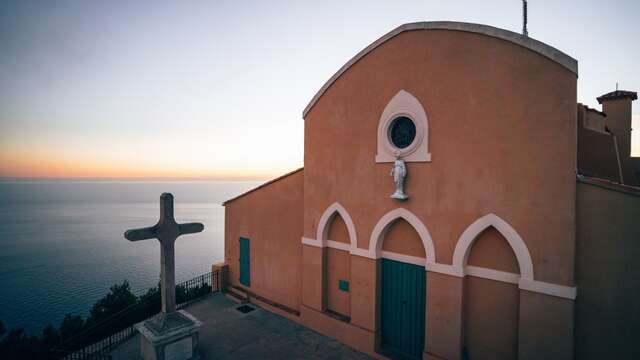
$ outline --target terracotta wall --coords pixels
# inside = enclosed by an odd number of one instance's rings
[[[518,354],[519,312],[520,292],[517,284],[506,283],[470,276],[464,277],[463,338],[464,350],[470,359],[516,359]],[[477,236],[469,253],[468,264],[475,266],[513,273],[520,273],[515,255],[504,236],[493,227],[489,227]]]
[[[493,227],[489,227],[477,236],[470,251],[467,264],[512,273],[519,274],[520,272],[515,254],[510,246],[504,236]]]
[[[338,202],[348,211],[355,225],[359,249],[368,249],[372,229],[384,214],[399,207],[409,210],[425,224],[434,242],[436,262],[451,265],[454,247],[462,233],[472,222],[491,212],[509,223],[525,241],[533,261],[535,280],[570,286],[574,284],[576,131],[576,75],[549,59],[512,43],[482,35],[456,31],[407,31],[382,44],[356,63],[331,85],[305,117],[305,184],[304,237],[314,238],[320,217],[330,204]],[[402,204],[389,197],[395,188],[389,174],[391,163],[375,163],[379,118],[385,106],[402,89],[420,100],[428,116],[430,163],[407,163],[408,175],[405,186],[410,199]],[[427,356],[459,359],[463,327],[463,279],[427,272]],[[375,295],[379,288],[368,279],[367,288],[362,290],[367,297],[359,307],[354,304],[361,299],[352,291],[352,323],[374,314],[370,321],[378,322]],[[551,330],[550,334],[570,343],[572,326],[570,320],[565,328]],[[304,291],[305,303],[313,304],[321,290],[314,287]],[[516,273],[513,263],[508,261],[495,265]],[[309,279],[317,278],[318,269],[309,267]],[[352,282],[356,288],[354,264],[352,259]],[[562,315],[564,310],[552,308],[550,313]],[[534,354],[530,346],[522,355]],[[532,334],[533,340],[525,344],[536,344],[537,338]],[[315,254],[309,262],[318,263]],[[391,242],[382,249],[398,245]],[[530,301],[523,306],[532,306],[537,304]],[[571,348],[564,355],[571,358]],[[408,252],[417,254],[416,250],[407,248]],[[522,300],[517,307],[522,312]],[[371,277],[377,274],[359,274]]]
[[[584,106],[579,104],[577,110],[578,125],[577,138],[577,166],[579,173],[589,176],[598,177],[618,182],[620,182],[620,170],[617,153],[617,144],[612,134],[604,131],[595,130],[600,126],[596,126],[606,119],[601,115],[585,109]]]
[[[299,171],[225,204],[225,260],[229,266],[229,282],[233,285],[239,286],[239,237],[246,237],[250,239],[251,255],[251,291],[271,300],[298,310],[300,309],[301,295],[302,247],[301,243],[303,218],[303,171]]]
[[[334,214],[333,218],[329,224],[329,229],[327,233],[327,239],[348,244],[350,241],[347,228],[345,222],[339,214]]]
[[[602,101],[603,111],[607,114],[607,118],[606,122],[611,131],[616,136],[619,151],[624,183],[630,185],[637,185],[637,184],[631,161],[631,148],[632,100],[629,98],[623,98],[621,99]]]
[[[519,301],[520,293],[517,285],[469,276],[464,279],[464,318],[463,345],[469,359],[479,360],[504,359],[517,359],[518,355],[519,311]]]
[[[339,281],[346,281],[350,284],[351,264],[351,256],[348,251],[341,250],[330,248],[325,248],[326,264],[325,286],[326,292],[326,308],[341,315],[350,316],[350,290],[344,291],[339,288]]]
[[[382,250],[422,258],[426,257],[424,246],[418,234],[411,224],[409,224],[405,219],[399,219],[390,225],[385,235],[385,239],[382,245]]]
[[[640,254],[640,190],[635,195],[579,181],[577,191],[577,225],[576,276],[578,291],[575,303],[575,346],[577,359],[640,359],[640,349],[636,343],[640,332],[640,266]]]
[[[427,226],[435,244],[437,262],[451,264],[454,246],[460,235],[469,224],[487,213],[495,213],[514,227],[526,242],[533,259],[536,280],[572,286],[575,218],[576,75],[550,60],[512,43],[477,34],[455,31],[412,31],[402,33],[374,50],[346,71],[322,96],[305,118],[305,200],[304,235],[314,239],[320,215],[335,200],[344,206],[354,220],[360,248],[367,248],[372,229],[383,214],[397,207],[404,207],[416,214]],[[433,161],[426,163],[409,163],[406,191],[412,198],[400,204],[389,197],[393,190],[389,163],[375,163],[378,120],[387,102],[402,88],[418,98],[427,112],[429,123],[429,146]]]

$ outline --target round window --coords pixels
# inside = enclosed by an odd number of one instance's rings
[[[400,149],[404,149],[405,148],[412,144],[416,136],[416,127],[414,123],[410,118],[403,116],[394,119],[391,123],[389,127],[389,135],[391,143],[396,147]]]

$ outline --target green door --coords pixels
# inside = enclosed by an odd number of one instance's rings
[[[250,239],[242,237],[240,237],[240,260],[239,258],[240,266],[240,280],[239,278],[240,283],[246,286],[250,286]]]
[[[382,267],[381,334],[381,345],[383,352],[404,358],[421,359],[424,347],[425,333],[426,275],[425,267],[382,258]]]

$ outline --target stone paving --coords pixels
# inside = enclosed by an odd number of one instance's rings
[[[199,352],[203,359],[371,359],[370,357],[336,341],[311,330],[297,323],[250,304],[255,310],[244,314],[236,309],[239,305],[219,293],[211,295],[203,300],[189,306],[184,309],[203,322],[200,332]],[[111,354],[114,360],[129,359],[138,359],[140,355],[140,337],[137,335],[118,347]]]

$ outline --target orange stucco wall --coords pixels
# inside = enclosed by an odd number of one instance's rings
[[[230,282],[238,284],[238,236],[252,238],[252,265],[260,275],[252,280],[252,290],[300,311],[299,322],[373,355],[380,336],[380,261],[369,257],[369,241],[375,226],[384,214],[399,207],[410,211],[426,226],[434,244],[435,254],[427,254],[419,234],[406,220],[398,220],[383,231],[382,250],[418,258],[435,257],[435,262],[450,266],[456,244],[466,227],[491,212],[510,224],[524,241],[532,259],[535,280],[559,285],[574,286],[576,131],[576,75],[548,58],[508,41],[473,33],[448,30],[405,31],[371,51],[342,74],[324,93],[305,116],[305,170],[227,204],[226,257],[230,267]],[[573,301],[520,290],[516,284],[471,277],[460,277],[427,271],[427,321],[424,358],[460,359],[463,346],[491,342],[492,352],[527,358],[572,358]],[[379,118],[387,102],[402,89],[410,93],[424,106],[428,117],[430,162],[407,163],[408,176],[404,187],[410,199],[401,203],[389,197],[395,188],[389,174],[391,163],[375,163]],[[336,201],[348,212],[354,224],[360,256],[343,250],[318,247],[317,226],[325,210]],[[476,239],[469,257],[469,264],[511,273],[520,273],[513,251],[495,229],[489,228]],[[327,233],[327,239],[350,245],[350,239],[343,217],[334,216]],[[348,276],[351,284],[348,295],[333,291],[337,279]],[[327,315],[327,309],[351,316],[348,322]]]
[[[524,240],[531,256],[536,280],[570,286],[574,284],[576,132],[576,75],[551,60],[509,42],[477,34],[441,30],[405,32],[382,44],[352,66],[332,84],[305,117],[305,152],[304,237],[314,238],[321,215],[329,205],[339,201],[354,221],[359,249],[368,249],[372,229],[384,214],[399,207],[409,210],[425,224],[433,240],[437,263],[451,264],[455,246],[463,231],[478,218],[492,212],[508,222]],[[408,175],[404,188],[411,198],[402,204],[389,198],[394,186],[389,173],[392,164],[375,162],[379,118],[386,104],[402,89],[417,97],[427,113],[430,162],[407,163]],[[465,279],[428,273],[426,357],[460,358],[465,324],[462,300]],[[472,263],[519,274],[511,252],[489,231],[488,240],[482,240],[472,255]],[[425,255],[424,248],[417,250],[414,232],[392,226],[386,235],[381,248],[420,257]],[[518,318],[538,303],[513,301],[520,292],[515,285],[504,284],[504,288],[487,290],[495,296],[510,294],[510,306],[515,308],[505,321],[520,327]],[[374,332],[379,331],[377,308],[356,307],[357,295],[352,291],[352,321],[358,318],[356,311],[374,316]],[[571,343],[572,326],[570,321],[561,329],[549,333]],[[507,340],[511,353],[531,354],[532,348],[522,350],[512,346],[523,334],[517,333]],[[313,294],[303,294],[310,304],[317,303],[320,290],[313,288]],[[496,246],[500,258],[490,259],[491,246]],[[322,271],[314,268],[307,277],[317,277]],[[367,295],[379,291],[377,280]],[[369,306],[377,306],[374,296]],[[563,356],[571,358],[570,348]],[[564,308],[550,311],[565,312]]]
[[[329,224],[329,230],[327,236],[329,241],[330,240],[346,243],[350,243],[348,232],[345,222],[339,214],[335,214],[332,220]]]
[[[437,261],[450,265],[456,242],[466,227],[481,216],[492,212],[509,222],[526,242],[532,257],[536,279],[566,285],[573,285],[573,260],[575,228],[576,75],[550,60],[512,43],[481,35],[455,31],[412,31],[402,33],[374,50],[351,67],[326,91],[305,118],[305,187],[304,236],[314,238],[320,216],[329,205],[337,201],[347,209],[355,222],[359,248],[368,248],[371,231],[382,215],[397,207],[404,207],[418,216],[428,228],[434,241]],[[388,197],[393,191],[389,163],[375,163],[378,120],[387,102],[402,88],[420,100],[427,113],[429,124],[429,146],[433,161],[426,163],[409,163],[406,191],[412,197],[402,205]]]
[[[489,227],[480,234],[479,234],[474,242],[470,252],[467,264],[470,265],[493,269],[517,274],[520,273],[519,267],[514,253],[504,236],[493,227]]]
[[[469,276],[464,279],[464,347],[469,359],[487,360],[496,359],[517,359],[518,347],[519,290],[517,285]]]
[[[271,300],[299,311],[301,300],[301,292],[302,246],[300,241],[302,234],[303,182],[303,171],[299,171],[277,181],[225,204],[225,260],[229,267],[228,281],[233,285],[239,286],[239,236],[250,238],[251,291]]]
[[[518,354],[519,312],[520,293],[517,284],[513,284],[480,278],[468,275],[464,280],[464,309],[463,338],[464,350],[470,359],[516,359]],[[476,237],[469,255],[468,264],[512,273],[519,273],[518,264],[514,253],[504,236],[493,227],[489,227]]]
[[[603,178],[618,182],[621,182],[621,169],[617,154],[618,150],[618,145],[614,135],[604,130],[606,118],[602,115],[585,109],[583,105],[579,104],[577,108],[578,129],[577,134],[577,166],[579,173],[590,176]]]
[[[325,266],[326,272],[325,278],[326,296],[326,308],[337,313],[350,317],[350,292],[339,289],[339,280],[350,282],[351,266],[351,255],[346,251],[330,248],[325,249],[326,262]]]
[[[628,98],[603,101],[603,110],[607,115],[606,123],[610,130],[615,135],[617,140],[624,183],[630,185],[639,185],[636,179],[631,159],[631,138],[632,104],[632,100]]]
[[[424,246],[416,230],[404,219],[399,219],[389,226],[382,245],[382,250],[402,254],[423,258],[426,257]]]

